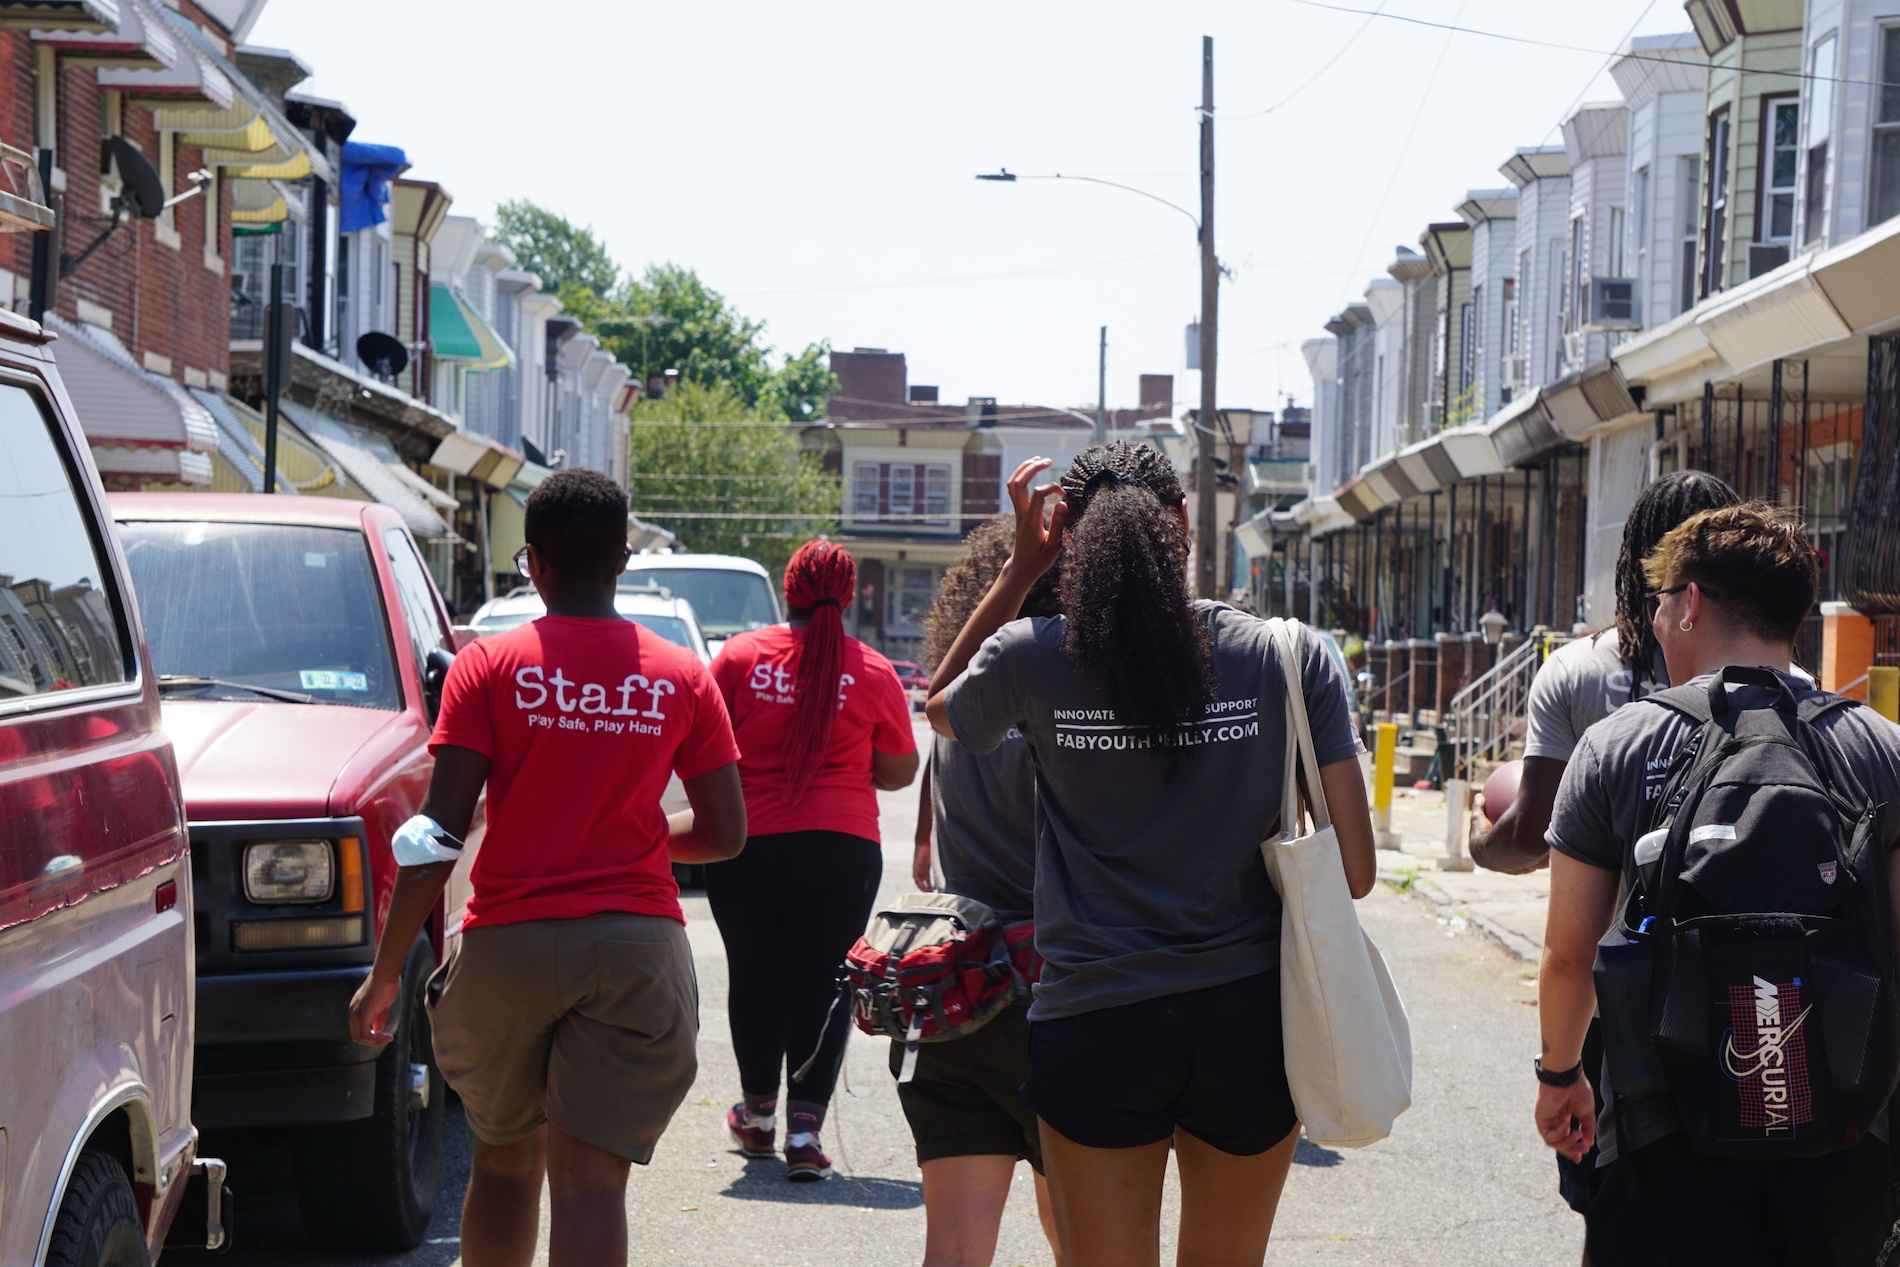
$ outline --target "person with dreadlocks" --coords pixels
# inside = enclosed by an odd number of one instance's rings
[[[1699,471],[1680,471],[1659,478],[1642,491],[1626,518],[1616,570],[1616,620],[1609,628],[1559,647],[1538,670],[1528,696],[1523,772],[1515,799],[1487,830],[1475,815],[1469,852],[1478,866],[1520,874],[1546,865],[1550,853],[1545,837],[1563,771],[1585,730],[1620,707],[1672,685],[1649,619],[1643,561],[1667,532],[1700,511],[1739,503],[1737,493],[1718,477]]]
[[[836,992],[836,968],[866,926],[882,873],[876,790],[906,787],[919,768],[908,700],[889,660],[844,632],[843,613],[856,596],[856,562],[841,545],[816,539],[798,548],[787,565],[784,584],[790,624],[743,633],[724,643],[711,670],[732,717],[748,819],[747,847],[735,860],[706,868],[706,894],[726,947],[729,974],[728,1015],[744,1098],[728,1110],[728,1131],[746,1157],[774,1157],[781,1070],[787,1067],[788,1129],[784,1150],[788,1180],[820,1181],[833,1173],[819,1137],[851,1027],[826,1023]]]
[[[1550,847],[1546,839],[1559,786],[1585,731],[1623,706],[1670,687],[1668,671],[1651,624],[1652,606],[1646,600],[1645,560],[1669,531],[1701,511],[1739,503],[1736,492],[1718,477],[1699,471],[1678,471],[1652,482],[1638,497],[1625,521],[1616,571],[1616,621],[1609,628],[1559,647],[1539,669],[1529,690],[1523,770],[1516,797],[1487,831],[1483,826],[1482,797],[1475,799],[1470,854],[1478,866],[1509,873],[1523,873],[1548,865]],[[1594,1149],[1579,1162],[1557,1153],[1560,1192],[1579,1215],[1586,1212],[1600,1177]],[[1592,1022],[1585,1043],[1585,1061],[1595,1070],[1602,1059],[1600,1024]]]
[[[1029,1161],[1045,1233],[1056,1247],[1036,1117],[1019,1090],[1029,1073],[1028,1002],[1019,1000],[977,1030],[953,1041],[919,1046],[910,1078],[898,1082],[898,1097],[914,1138],[922,1178],[926,1221],[925,1267],[989,1267],[1018,1161]],[[936,735],[923,776],[912,876],[919,890],[951,893],[986,904],[1006,927],[1032,919],[1036,790],[1033,759],[1020,732],[1011,731],[994,751],[980,756]],[[971,532],[961,559],[947,571],[924,621],[923,665],[934,671],[1010,558],[1015,536],[1014,515],[999,515]],[[1021,614],[1032,618],[1058,615],[1059,563],[1040,578],[1025,597]],[[900,1079],[906,1044],[892,1041],[891,1069]]]
[[[1025,461],[1006,483],[1017,516],[1013,554],[935,671],[926,710],[936,731],[976,753],[994,750],[1014,727],[1025,737],[1037,769],[1034,917],[1045,968],[1032,997],[1030,1071],[1023,1092],[1037,1114],[1059,1241],[1066,1261],[1100,1267],[1157,1261],[1164,1176],[1171,1150],[1181,1179],[1179,1262],[1261,1263],[1299,1132],[1282,1056],[1278,961],[1281,909],[1259,847],[1279,826],[1286,745],[1285,692],[1299,689],[1311,720],[1322,790],[1333,815],[1346,885],[1356,897],[1371,891],[1377,865],[1355,730],[1342,669],[1315,634],[1298,629],[1299,681],[1287,682],[1265,622],[1222,604],[1192,600],[1187,585],[1189,534],[1184,491],[1169,460],[1156,448],[1121,441],[1083,452],[1058,485],[1029,488],[1048,460]],[[1060,615],[1016,619],[1034,583],[1061,556]]]

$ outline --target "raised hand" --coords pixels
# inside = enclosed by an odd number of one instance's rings
[[[1058,560],[1063,546],[1063,530],[1068,511],[1059,483],[1049,483],[1031,488],[1033,478],[1052,467],[1053,461],[1040,456],[1021,462],[1005,484],[1016,515],[1015,539],[1011,557],[1005,568],[1030,582],[1046,573]],[[1056,499],[1052,512],[1045,515],[1045,505],[1052,496]]]

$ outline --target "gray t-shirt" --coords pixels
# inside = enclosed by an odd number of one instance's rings
[[[1033,760],[1021,733],[1011,730],[993,751],[980,755],[938,735],[930,752],[930,786],[934,847],[932,855],[934,884],[942,891],[984,902],[1007,924],[1032,918],[1036,792]]]
[[[1649,672],[1638,687],[1630,665],[1622,659],[1617,629],[1613,628],[1575,640],[1554,651],[1536,673],[1528,696],[1525,756],[1569,761],[1585,730],[1633,700],[1644,696],[1669,687],[1668,673],[1659,650]]]
[[[1280,905],[1265,870],[1258,844],[1277,827],[1282,795],[1285,685],[1265,622],[1220,603],[1198,602],[1195,610],[1212,628],[1215,686],[1203,720],[1186,729],[1174,762],[1155,733],[1120,723],[1093,676],[1063,652],[1061,617],[1014,621],[988,640],[947,693],[946,709],[958,741],[975,752],[991,751],[1015,727],[1027,739],[1037,774],[1034,912],[1045,969],[1032,1003],[1031,1019],[1045,1020],[1228,983],[1276,968]],[[1322,766],[1359,753],[1342,672],[1316,634],[1299,631],[1302,689]]]
[[[1699,728],[1681,714],[1657,704],[1620,709],[1585,733],[1563,774],[1546,839],[1553,849],[1585,864],[1620,873],[1619,904],[1636,878],[1632,852],[1635,840],[1650,829],[1652,805],[1660,794],[1677,751]],[[1900,728],[1868,708],[1855,706],[1827,714],[1815,724],[1839,749],[1846,767],[1861,782],[1857,795],[1872,803],[1900,805]],[[1621,1113],[1633,1148],[1639,1148],[1683,1128],[1669,1097],[1626,1098]],[[1617,1149],[1606,1068],[1602,1089],[1606,1105],[1599,1127],[1599,1144],[1605,1164],[1616,1157]],[[1730,687],[1731,697],[1743,708],[1766,707],[1772,696],[1764,686]],[[1819,694],[1803,674],[1784,675],[1799,699]],[[1707,687],[1715,675],[1703,674],[1688,685]],[[1882,827],[1891,834],[1896,823],[1891,812]],[[1876,1129],[1885,1139],[1884,1117]]]

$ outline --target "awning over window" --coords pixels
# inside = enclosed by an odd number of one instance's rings
[[[105,29],[33,29],[30,37],[36,45],[49,45],[71,63],[121,67],[172,67],[181,53],[178,44],[171,36],[163,19],[150,11],[149,0],[122,0],[117,23]]]
[[[167,106],[184,103],[204,103],[223,111],[232,105],[236,91],[231,81],[206,58],[188,49],[183,49],[170,67],[138,68],[110,66],[97,71],[99,86],[122,92],[134,104]]]
[[[425,540],[459,540],[428,499],[410,481],[428,486],[404,467],[385,437],[327,416],[305,405],[286,399],[280,408],[356,482],[376,501],[396,511],[416,536]],[[454,500],[429,487],[430,492],[454,505]]]
[[[289,217],[288,201],[272,181],[251,179],[232,180],[232,206],[231,219],[235,225],[263,225],[280,223]]]
[[[149,477],[194,484],[209,484],[211,475],[210,454],[218,449],[218,430],[212,416],[173,379],[144,370],[110,331],[71,322],[49,312],[45,321],[63,336],[50,349],[102,474]]]
[[[430,336],[432,352],[437,359],[467,363],[469,371],[482,372],[508,368],[517,364],[515,354],[486,321],[459,293],[445,285],[431,285]]]
[[[121,21],[121,6],[118,0],[0,0],[0,29],[17,29],[103,32],[113,30]]]
[[[327,179],[335,177],[325,160],[309,151],[307,140],[270,98],[249,82],[196,24],[167,9],[165,18],[182,47],[202,60],[234,88],[220,105],[226,108],[221,115],[193,112],[162,112],[159,127],[177,132],[182,142],[203,147],[203,161],[207,166],[294,170],[299,162],[309,165],[290,180],[314,170]]]
[[[428,464],[443,470],[476,479],[495,489],[505,489],[511,484],[524,465],[525,459],[523,455],[488,438],[466,431],[459,431],[441,439]]]
[[[513,489],[504,489],[494,493],[488,498],[489,520],[488,526],[490,570],[496,573],[509,573],[515,570],[513,556],[525,543],[525,507],[526,493]]]

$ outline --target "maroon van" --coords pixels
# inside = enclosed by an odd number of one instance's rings
[[[195,897],[198,1011],[193,1111],[200,1128],[289,1127],[295,1150],[298,1202],[311,1240],[334,1249],[403,1250],[420,1243],[432,1215],[437,1192],[444,1090],[434,1064],[422,991],[458,927],[467,894],[465,862],[429,927],[410,950],[393,1042],[380,1050],[351,1042],[346,1005],[367,975],[397,873],[389,838],[420,807],[434,766],[426,745],[453,648],[449,615],[400,517],[380,504],[306,495],[143,493],[109,498],[148,629],[164,715],[183,776]]]
[[[90,455],[37,324],[0,310],[0,1195],[0,1263],[90,1262],[81,1249],[103,1250],[106,1262],[143,1262],[167,1242],[223,1245],[223,1163],[198,1156],[190,1102],[193,1053],[192,887],[186,872],[187,839],[173,746],[161,728],[160,686]]]

